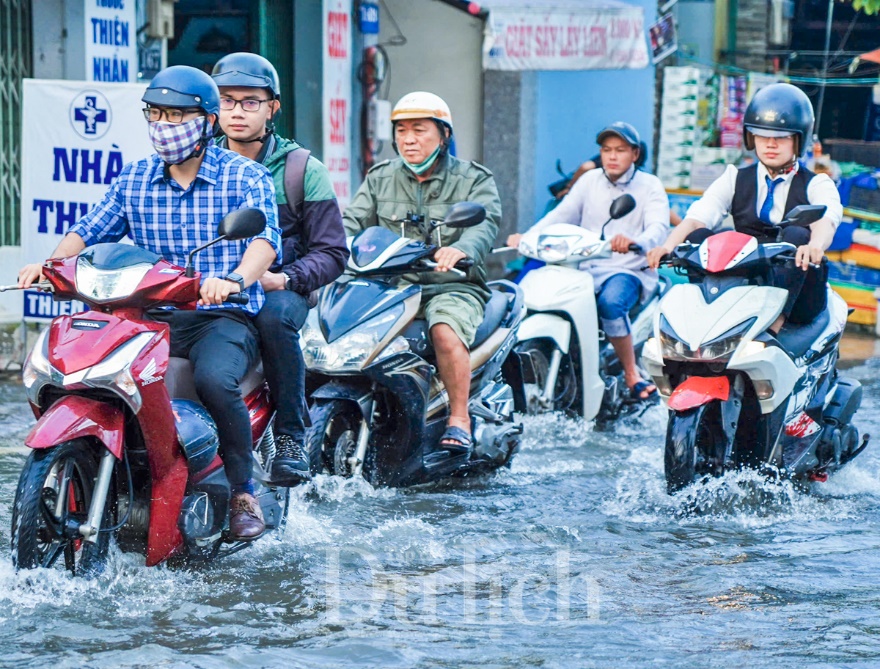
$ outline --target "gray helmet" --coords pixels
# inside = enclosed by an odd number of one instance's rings
[[[597,136],[596,141],[600,146],[608,136],[618,136],[634,148],[641,149],[641,142],[639,134],[633,126],[627,123],[621,121],[617,121],[603,129]]]
[[[267,59],[257,54],[245,52],[236,52],[226,56],[216,63],[212,71],[212,76],[218,87],[238,87],[268,89],[276,100],[280,98],[280,86],[279,77],[275,68]]]
[[[755,150],[754,136],[773,137],[785,137],[794,135],[796,139],[795,153],[799,156],[803,154],[808,142],[811,138],[814,124],[814,115],[811,102],[804,92],[791,84],[783,83],[774,83],[757,91],[746,109],[743,125],[743,136],[745,148],[749,150]]]

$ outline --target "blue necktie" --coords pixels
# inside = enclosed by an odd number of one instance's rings
[[[777,186],[784,181],[784,178],[780,177],[772,181],[769,176],[765,176],[767,187],[767,193],[766,198],[761,208],[758,218],[768,224],[772,224],[770,220],[770,213],[773,207],[774,201],[774,191]]]

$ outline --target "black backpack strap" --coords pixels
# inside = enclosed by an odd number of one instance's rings
[[[284,188],[287,201],[297,220],[302,220],[305,191],[305,185],[304,181],[307,162],[310,156],[310,150],[299,147],[286,154],[284,181]]]

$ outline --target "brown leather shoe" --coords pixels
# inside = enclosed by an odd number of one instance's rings
[[[240,493],[232,497],[230,508],[230,530],[231,538],[243,541],[249,541],[258,538],[265,530],[265,524],[263,514],[259,504],[254,496],[246,493]]]

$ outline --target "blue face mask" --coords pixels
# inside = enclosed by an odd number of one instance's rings
[[[433,166],[440,154],[442,145],[439,145],[430,156],[420,163],[415,165],[405,160],[407,159],[401,157],[405,165],[416,175],[422,175]]]

